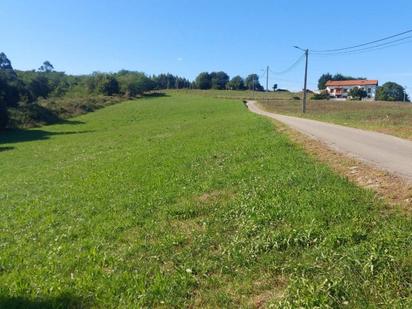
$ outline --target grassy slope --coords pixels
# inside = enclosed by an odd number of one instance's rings
[[[71,305],[76,306],[119,307],[172,305],[219,306],[249,306],[272,303],[284,306],[342,305],[348,303],[350,307],[364,307],[367,303],[391,306],[412,305],[412,219],[383,213],[383,205],[373,199],[371,194],[353,185],[312,160],[273,127],[271,122],[247,112],[240,102],[175,94],[167,98],[148,98],[116,105],[79,117],[68,123],[0,136],[0,208],[0,307]]]

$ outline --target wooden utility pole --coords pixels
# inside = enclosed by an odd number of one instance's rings
[[[293,46],[293,47],[302,51],[304,51],[304,53],[306,60],[305,67],[304,86],[303,93],[302,112],[305,113],[306,113],[307,95],[307,79],[308,67],[308,63],[309,49],[303,49],[298,46]]]
[[[303,100],[302,111],[304,113],[306,113],[307,95],[307,81],[308,63],[308,59],[309,51],[307,48],[305,51],[306,62],[305,65],[305,69],[304,86]]]

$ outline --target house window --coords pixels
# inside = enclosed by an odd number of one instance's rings
[[[368,88],[367,91],[370,95],[371,92],[371,88]]]

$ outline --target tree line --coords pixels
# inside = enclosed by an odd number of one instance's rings
[[[198,75],[195,80],[193,87],[194,88],[205,90],[211,89],[222,90],[250,90],[261,91],[265,90],[259,81],[259,76],[256,74],[251,74],[244,78],[238,75],[230,79],[229,75],[224,72],[220,71],[221,72],[203,72]]]
[[[169,74],[164,74],[149,76],[141,72],[122,70],[116,73],[104,73],[98,72],[88,75],[71,75],[56,71],[50,61],[45,61],[37,70],[23,71],[14,69],[11,62],[4,53],[0,53],[0,129],[10,125],[10,112],[13,116],[18,115],[22,118],[38,117],[57,119],[59,115],[51,115],[59,112],[58,108],[47,111],[44,104],[45,100],[56,100],[61,99],[58,103],[77,105],[81,102],[86,105],[86,98],[98,105],[97,97],[123,97],[132,98],[157,89],[171,89],[192,88],[192,83],[187,79]],[[90,105],[86,109],[94,109]],[[106,98],[100,100],[106,102]],[[71,100],[67,98],[77,98]],[[80,98],[84,98],[83,102]]]
[[[51,112],[44,100],[58,100],[62,104],[77,105],[81,97],[85,103],[87,97],[91,101],[95,102],[97,97],[120,97],[133,98],[154,90],[169,89],[222,89],[263,91],[258,74],[251,74],[244,78],[235,75],[231,80],[226,72],[204,72],[199,74],[193,83],[185,78],[169,74],[171,73],[149,76],[141,72],[124,70],[114,73],[95,72],[88,75],[72,75],[56,71],[50,62],[46,61],[36,70],[23,71],[14,69],[11,62],[4,53],[0,53],[0,129],[10,125],[10,111],[14,114],[25,114],[19,117],[27,118],[40,111],[50,118]],[[59,109],[55,107],[52,113],[59,113]],[[52,115],[56,120],[59,115]],[[93,108],[88,105],[87,109]],[[44,117],[40,115],[35,117]]]

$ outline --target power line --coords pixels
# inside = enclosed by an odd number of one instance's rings
[[[270,72],[275,75],[281,75],[287,73],[293,69],[295,67],[305,58],[305,54],[302,54],[294,63],[285,69],[281,71],[275,72],[277,71],[272,71],[270,68]]]
[[[325,54],[313,54],[313,56],[322,57],[338,56],[343,55],[353,55],[362,54],[370,52],[377,51],[381,50],[406,44],[412,43],[412,40],[408,40],[410,41],[406,41],[394,44],[389,44],[382,47],[375,47],[369,48],[365,50],[360,50],[348,52],[335,53]]]
[[[334,52],[352,49],[369,45],[380,42],[384,41],[410,33],[412,32],[412,29],[397,34],[386,37],[376,40],[365,43],[347,47],[335,49],[323,50],[310,50],[313,52],[323,53],[324,52]]]
[[[380,47],[390,47],[398,45],[393,43],[395,43],[404,41],[412,38],[412,34],[411,36],[406,36],[406,37],[375,45],[363,48],[350,50],[343,51],[339,52],[321,53],[314,53],[312,54],[321,56],[328,55],[334,55],[349,54],[356,53],[361,51],[365,51],[374,50]]]

